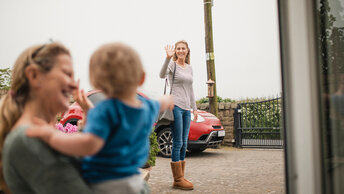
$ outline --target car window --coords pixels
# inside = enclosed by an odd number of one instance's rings
[[[88,99],[95,105],[106,98],[104,94],[99,92],[97,93],[95,93],[88,96]]]
[[[104,94],[100,92],[99,92],[92,94],[88,96],[88,99],[95,105],[106,98]],[[147,97],[141,95],[141,94],[138,93],[137,95],[141,96],[145,98]]]

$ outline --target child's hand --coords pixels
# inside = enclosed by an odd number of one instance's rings
[[[81,130],[83,129],[85,125],[86,115],[84,114],[82,119],[78,120],[77,125],[78,129]]]
[[[85,113],[87,113],[88,110],[94,107],[93,103],[87,98],[85,93],[84,90],[80,90],[79,88],[80,80],[78,80],[77,83],[77,87],[73,92],[73,96],[74,100],[78,103]]]
[[[50,139],[53,135],[54,133],[58,132],[52,125],[48,123],[43,120],[38,118],[34,118],[33,120],[33,124],[35,124],[28,129],[27,128],[26,135],[30,137],[34,137],[39,138],[48,143]]]
[[[165,95],[161,97],[160,97],[158,101],[160,102],[160,112],[162,112],[166,110],[167,109],[173,110],[174,106],[174,102],[172,96],[169,96]]]

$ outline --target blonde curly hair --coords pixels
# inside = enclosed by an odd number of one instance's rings
[[[91,57],[89,69],[90,73],[90,79],[91,83],[95,88],[103,91],[105,95],[112,97],[116,97],[123,96],[126,92],[139,86],[141,80],[144,73],[143,66],[141,62],[140,58],[137,52],[133,49],[127,45],[120,43],[110,43],[102,46],[95,51]]]

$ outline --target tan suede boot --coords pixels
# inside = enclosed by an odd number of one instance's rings
[[[193,187],[192,183],[187,182],[183,177],[182,172],[182,166],[180,161],[176,162],[171,162],[171,167],[174,180],[173,187],[176,188],[186,190],[192,190],[193,188]]]
[[[193,187],[193,184],[188,180],[184,177],[185,167],[186,162],[183,160],[181,161],[182,171],[182,175],[185,181],[186,181],[192,185]]]

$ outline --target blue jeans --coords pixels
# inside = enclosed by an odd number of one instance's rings
[[[187,147],[187,143],[190,127],[191,118],[191,114],[189,110],[185,110],[178,107],[179,106],[174,106],[173,112],[174,116],[174,121],[171,126],[172,128],[173,145],[172,146],[172,162],[176,162],[180,160],[184,160],[186,152]]]

